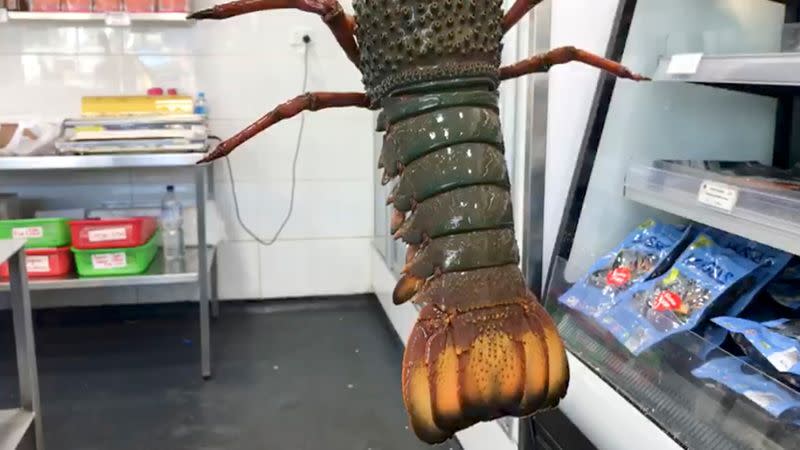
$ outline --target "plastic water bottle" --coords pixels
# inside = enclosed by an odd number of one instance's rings
[[[194,105],[194,113],[202,116],[207,119],[208,115],[208,107],[204,92],[199,92],[195,100]]]
[[[165,260],[168,262],[183,259],[185,251],[184,238],[182,229],[183,215],[182,205],[177,198],[174,191],[174,186],[168,185],[166,193],[162,200],[161,209],[161,222],[162,244]]]

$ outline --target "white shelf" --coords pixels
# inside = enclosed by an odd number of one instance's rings
[[[15,450],[19,447],[32,425],[34,420],[34,413],[21,409],[9,409],[7,410],[0,410],[0,450]]]
[[[653,79],[657,81],[670,81],[717,84],[730,84],[780,86],[800,86],[800,53],[794,52],[776,52],[772,53],[757,54],[701,55],[697,66],[687,68],[674,64],[674,60],[681,58],[686,58],[689,54],[679,54],[661,57]],[[674,73],[675,70],[694,73]]]
[[[110,13],[96,12],[47,12],[25,11],[8,11],[0,9],[0,24],[4,18],[9,22],[40,21],[69,22],[101,22],[111,26],[125,26],[131,23],[160,23],[187,24],[195,22],[187,19],[188,13],[177,12],[137,13],[115,12]]]
[[[764,190],[736,185],[735,179],[700,170],[681,172],[669,171],[653,167],[635,166],[627,172],[624,195],[628,199],[768,245],[800,256],[800,193]],[[721,182],[733,187],[738,193],[738,198],[730,211],[707,205],[698,201],[698,194],[703,184],[708,180]]]

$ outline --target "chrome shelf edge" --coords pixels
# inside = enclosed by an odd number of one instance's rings
[[[787,86],[800,86],[800,53],[765,53],[759,54],[703,55],[696,70],[693,74],[671,74],[669,69],[672,58],[679,55],[663,56],[659,58],[658,67],[653,77],[654,81],[732,84]]]
[[[800,256],[800,225],[797,232],[790,232],[780,228],[770,226],[767,222],[752,221],[741,217],[698,204],[691,206],[676,200],[673,196],[654,190],[642,190],[637,187],[625,186],[625,197],[638,203],[648,206],[747,238],[785,251]]]
[[[9,409],[5,410],[0,410],[0,449],[5,450],[13,450],[18,448],[27,434],[34,421],[35,413],[21,409]]]
[[[174,12],[131,13],[121,12],[79,12],[57,11],[50,12],[44,11],[6,11],[0,15],[7,18],[8,22],[39,21],[74,22],[103,22],[109,26],[123,26],[128,22],[157,22],[179,24],[188,24],[195,22],[186,18],[189,13]]]
[[[186,250],[185,265],[182,271],[169,272],[165,267],[165,263],[161,249],[145,274],[126,276],[102,277],[92,277],[80,278],[75,275],[70,278],[60,279],[29,279],[28,287],[32,291],[59,290],[110,287],[126,287],[197,283],[200,279],[198,267],[198,248],[190,248]],[[205,256],[208,262],[207,267],[211,268],[216,248],[209,246]],[[9,283],[0,283],[0,292],[9,290]]]
[[[137,154],[72,155],[32,156],[14,156],[0,157],[0,171],[5,170],[14,171],[37,170],[91,169],[128,168],[186,167],[196,165],[198,161],[204,157],[206,153],[196,152],[189,152],[185,153]]]
[[[5,262],[13,255],[23,247],[25,243],[25,240],[19,239],[2,239],[0,242],[0,264]]]

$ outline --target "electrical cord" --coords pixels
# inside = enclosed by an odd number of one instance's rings
[[[294,209],[296,186],[296,172],[305,124],[305,112],[300,113],[300,121],[299,128],[292,165],[291,186],[289,205],[287,213],[281,224],[276,231],[272,238],[265,240],[254,233],[245,223],[241,216],[236,188],[236,184],[232,167],[229,157],[226,154],[225,158],[231,186],[231,191],[237,220],[239,224],[251,238],[263,246],[270,246],[276,242],[290,219]],[[307,92],[308,76],[308,47],[310,40],[310,36],[304,36],[303,39],[304,66],[303,73],[302,93]],[[218,139],[217,137],[210,137]]]

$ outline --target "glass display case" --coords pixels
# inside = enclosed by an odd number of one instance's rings
[[[800,155],[798,95],[800,91],[800,7],[799,1],[673,0],[623,0],[606,55],[654,78],[651,83],[634,83],[603,76],[599,82],[584,142],[579,153],[546,282],[545,306],[554,317],[569,351],[683,447],[701,449],[800,448],[800,356],[800,333],[774,324],[800,323],[800,305],[786,300],[800,291],[792,278],[800,251]],[[724,317],[737,317],[747,327],[736,330]],[[771,340],[772,334],[781,335],[781,346]]]

